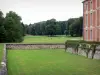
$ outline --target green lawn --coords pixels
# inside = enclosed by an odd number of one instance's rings
[[[21,43],[65,43],[66,40],[82,40],[82,37],[71,37],[65,36],[61,35],[63,36],[50,37],[46,36],[26,36],[24,37],[24,41]]]
[[[7,58],[8,62],[7,64],[8,70],[8,75],[100,75],[100,60],[95,60],[89,59],[85,57],[71,54],[66,52],[63,52],[65,51],[60,49],[58,50],[49,49],[47,50],[29,50],[31,51],[25,50],[26,51],[22,50],[8,50],[8,54]]]
[[[0,63],[1,63],[3,51],[3,44],[0,43]]]

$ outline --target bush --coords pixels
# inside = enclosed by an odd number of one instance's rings
[[[78,40],[67,40],[65,43],[65,52],[69,46],[70,47],[74,48],[75,51],[78,55],[78,51],[79,43],[82,41]]]

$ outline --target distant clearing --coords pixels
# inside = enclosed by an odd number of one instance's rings
[[[65,43],[66,40],[82,40],[82,37],[71,37],[65,36],[61,35],[63,36],[50,37],[46,36],[26,36],[24,37],[24,41],[21,43]]]

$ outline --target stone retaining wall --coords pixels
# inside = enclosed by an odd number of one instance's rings
[[[20,50],[21,49],[26,50],[39,49],[65,49],[65,44],[6,44],[6,48],[9,49],[16,49]],[[94,59],[100,59],[100,46],[99,46],[96,48],[97,50],[94,55]],[[83,49],[82,51],[80,47],[78,50],[78,55],[86,56],[86,53],[85,53]],[[67,52],[69,52],[75,54],[77,53],[75,51],[74,53],[74,48],[70,47],[68,49],[67,47]],[[92,51],[90,51],[88,55],[88,59],[89,58],[93,57],[90,55],[92,55]]]
[[[0,75],[7,75],[7,71],[6,62],[7,61],[6,56],[7,55],[6,50],[6,44],[4,44],[3,56],[1,64],[0,73]]]
[[[65,47],[65,45],[63,44],[6,44],[6,48],[9,49],[31,49],[29,50],[34,49],[64,49]]]
[[[100,46],[98,47],[97,48],[97,49],[94,55],[94,59],[100,59]],[[84,50],[81,50],[81,48],[78,48],[78,55],[81,55],[86,57],[86,54]],[[71,53],[76,54],[76,53],[73,48],[69,47],[69,49],[68,47],[66,51]],[[92,57],[91,54],[92,56],[92,51],[90,51],[88,55],[88,58],[92,58]]]

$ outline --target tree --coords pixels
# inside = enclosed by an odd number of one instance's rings
[[[6,34],[5,29],[3,24],[4,20],[3,14],[1,10],[0,12],[0,43],[5,42],[6,38],[5,40],[6,36]]]
[[[23,30],[20,20],[21,22],[21,17],[16,14],[15,12],[11,11],[8,13],[7,13],[5,18],[4,25],[6,32],[6,40],[7,38],[6,42],[21,42],[23,39]]]
[[[72,23],[69,28],[70,32],[70,35],[73,36],[82,36],[82,31],[83,19],[81,16],[80,19],[79,17],[76,21],[75,19],[75,22]]]
[[[36,35],[42,35],[41,27],[40,22],[38,23],[36,23],[35,26]]]
[[[40,21],[40,29],[42,33],[42,35],[46,35],[46,28],[45,30],[46,25],[46,21],[42,21],[41,23]]]
[[[58,22],[60,29],[61,27],[61,31],[60,35],[64,35],[65,33],[66,28],[67,24],[67,21],[60,21]]]
[[[2,43],[6,41],[6,32],[4,26],[0,26],[0,43]]]
[[[56,20],[54,19],[50,19],[52,20],[47,20],[46,25],[46,29],[45,27],[46,31],[46,35],[53,36],[56,34]]]
[[[32,26],[31,31],[31,35],[35,35],[35,28],[36,27]]]
[[[81,17],[79,18],[80,22],[80,29],[79,32],[80,30],[79,35],[82,36],[83,30],[83,17]]]
[[[22,21],[21,26],[22,30],[21,31],[23,36],[25,36],[25,32],[26,34],[25,30],[25,26]]]
[[[65,21],[56,21],[56,19],[51,19],[46,21],[42,21],[37,23],[31,24],[28,26],[27,25],[27,30],[28,34],[32,35],[36,34],[34,35],[47,35],[51,36],[58,35],[65,35],[63,34],[74,36],[81,36],[82,34],[82,21],[83,21],[82,17],[78,18],[70,18],[69,20]]]
[[[25,30],[25,34],[28,34],[28,25],[26,24],[24,24]]]
[[[75,22],[75,20],[78,18],[71,18],[67,21],[66,30],[66,35],[70,35],[70,25]]]
[[[61,29],[61,24],[60,26],[59,22],[56,22],[56,35],[61,35],[62,34]]]

